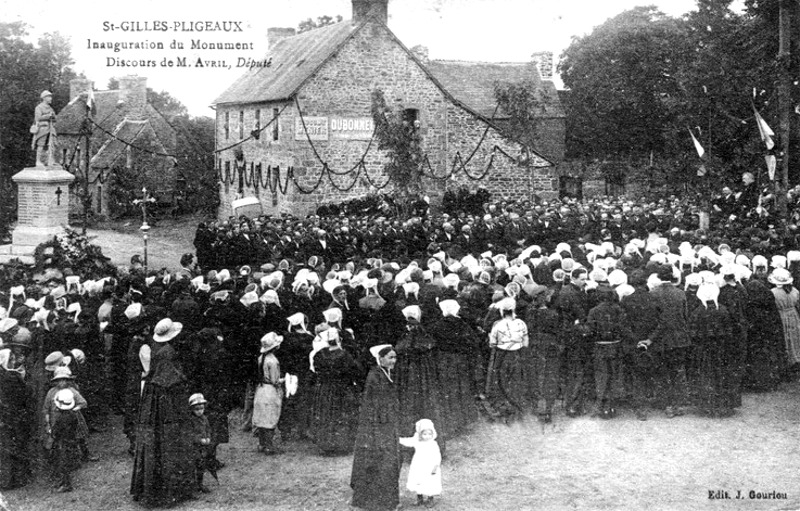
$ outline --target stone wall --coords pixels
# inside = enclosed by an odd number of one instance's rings
[[[339,116],[353,118],[370,118],[371,94],[374,89],[381,89],[388,104],[401,109],[417,109],[424,149],[436,176],[448,176],[457,153],[466,162],[486,132],[486,137],[465,167],[471,177],[486,176],[478,181],[468,178],[460,167],[451,180],[426,180],[426,190],[433,199],[442,195],[447,188],[484,186],[492,193],[514,197],[528,197],[536,190],[557,191],[547,170],[519,166],[515,161],[521,154],[520,146],[505,139],[478,117],[455,105],[401,47],[386,28],[377,24],[368,24],[351,38],[302,88],[297,99],[304,118]],[[388,180],[382,171],[385,159],[374,140],[371,146],[368,140],[315,140],[312,147],[306,139],[296,140],[294,130],[298,112],[294,102],[218,106],[216,127],[217,147],[228,148],[217,154],[217,169],[222,175],[220,219],[230,215],[230,203],[238,196],[258,196],[266,213],[273,214],[290,211],[296,214],[312,212],[321,204],[343,201],[375,191],[388,192],[392,187],[376,190]],[[326,176],[314,193],[303,194],[290,179],[286,195],[255,186],[249,176],[261,164],[264,179],[267,166],[280,167],[281,179],[285,180],[287,168],[292,165],[297,182],[302,189],[311,190],[319,183],[324,161],[334,173],[344,173],[354,168],[363,157],[367,174],[355,177],[355,171],[340,175]],[[274,142],[272,126],[262,131],[259,140],[247,140],[239,146],[244,158],[245,180],[235,175],[237,149],[230,146],[248,137],[256,125],[256,112],[260,110],[260,127],[269,122],[276,107],[281,113],[278,120],[278,140]],[[495,145],[508,155],[495,150],[491,170],[486,171]],[[240,182],[245,185],[239,195]]]

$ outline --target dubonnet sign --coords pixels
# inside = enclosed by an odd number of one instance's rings
[[[311,140],[369,140],[372,136],[374,129],[374,123],[371,117],[303,117],[303,119],[295,118],[295,140],[306,140],[306,130]],[[303,128],[303,121],[305,122],[305,129]]]

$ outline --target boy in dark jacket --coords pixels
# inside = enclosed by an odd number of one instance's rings
[[[58,486],[57,491],[60,493],[73,491],[70,474],[80,466],[80,452],[78,436],[79,412],[75,410],[75,398],[71,389],[62,389],[57,392],[54,399],[56,410],[52,418],[50,431],[53,441],[53,458],[55,462],[55,471],[58,478]]]
[[[205,406],[207,402],[202,394],[196,393],[191,396],[189,400],[189,405],[192,412],[191,421],[191,428],[194,448],[195,474],[197,485],[197,489],[203,493],[209,493],[210,491],[203,483],[204,472],[209,468],[209,461],[213,459],[213,453],[211,443],[211,429],[207,418],[204,414]]]

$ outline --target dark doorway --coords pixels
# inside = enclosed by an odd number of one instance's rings
[[[559,198],[567,197],[582,200],[583,196],[583,184],[582,179],[577,177],[561,176],[559,179]]]

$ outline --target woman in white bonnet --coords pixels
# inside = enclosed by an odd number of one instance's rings
[[[358,382],[363,379],[363,370],[350,353],[342,349],[337,330],[321,324],[324,328],[316,335],[320,345],[312,354],[313,358],[314,385],[310,416],[310,430],[313,441],[324,455],[335,455],[346,454],[352,451],[355,439],[360,393]]]
[[[496,411],[508,422],[520,419],[523,413],[532,408],[527,389],[528,378],[522,349],[528,349],[529,339],[527,325],[515,315],[516,301],[509,297],[499,301],[496,306],[502,317],[492,327],[489,336],[489,345],[493,352],[487,372],[486,394]]]
[[[411,431],[419,417],[428,417],[439,425],[443,423],[443,399],[437,371],[437,352],[434,338],[429,335],[422,323],[422,312],[419,306],[414,305],[405,307],[402,312],[406,319],[406,330],[396,345],[397,363],[395,370],[395,380],[398,384],[400,408],[400,431]],[[443,434],[440,438],[440,445],[443,451],[445,447],[445,438]]]
[[[734,410],[731,400],[727,398],[733,367],[730,354],[735,344],[733,327],[733,319],[725,306],[718,303],[720,288],[714,283],[702,283],[697,290],[697,297],[701,305],[692,312],[690,321],[693,345],[696,347],[698,363],[698,403],[701,413],[710,417],[726,417],[734,414]]]
[[[486,398],[483,394],[485,381],[484,364],[481,352],[481,341],[477,333],[461,316],[461,307],[456,300],[443,300],[439,302],[440,313],[426,328],[429,335],[435,340],[436,350],[436,368],[441,391],[443,410],[443,420],[438,422],[439,431],[445,438],[451,438],[466,431],[468,427],[478,419],[478,410],[475,405],[476,397]]]
[[[283,438],[292,439],[302,439],[308,434],[309,424],[309,415],[312,399],[314,386],[309,357],[314,337],[306,328],[307,319],[304,313],[298,312],[286,318],[288,325],[278,356],[282,371],[297,378],[297,388],[293,393],[287,392],[286,398],[284,402],[279,426]]]

